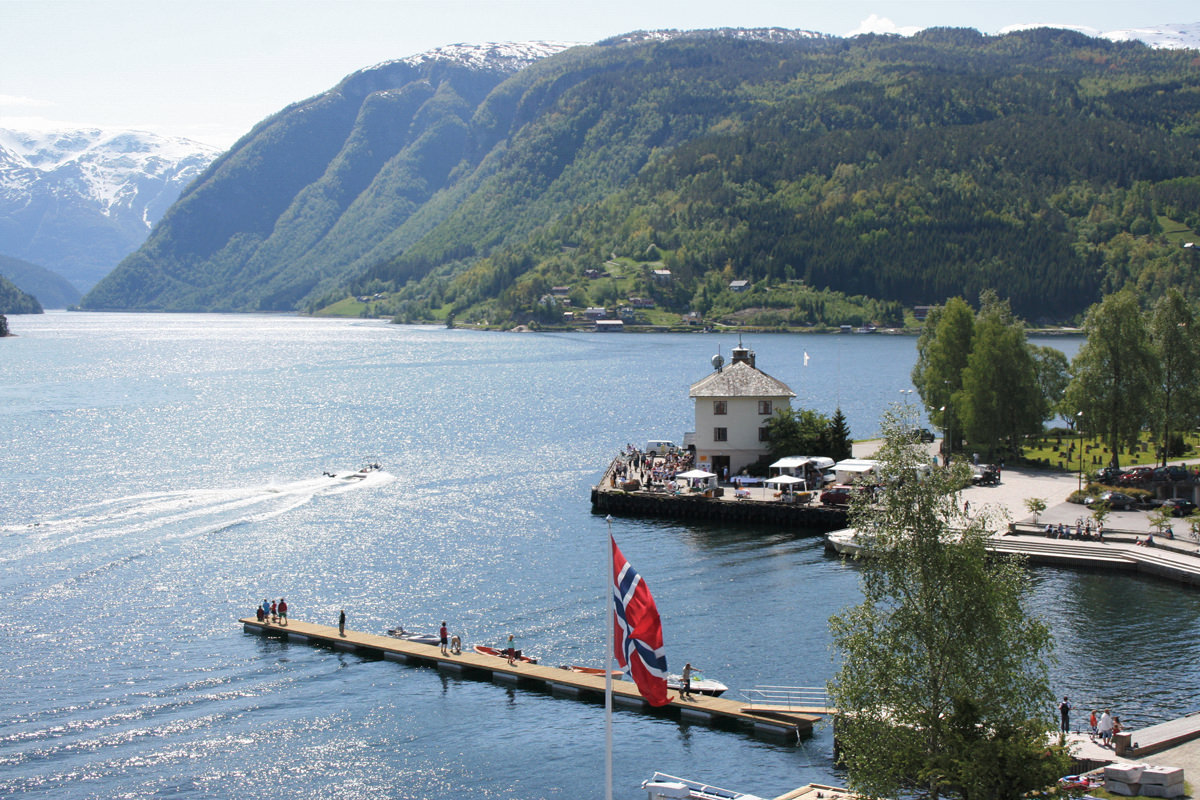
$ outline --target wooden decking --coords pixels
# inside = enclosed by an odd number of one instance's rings
[[[605,682],[603,675],[587,675],[556,667],[518,662],[510,666],[505,659],[464,650],[461,654],[442,655],[437,646],[414,643],[388,636],[348,630],[341,636],[337,628],[292,620],[286,625],[273,624],[251,617],[240,620],[246,632],[285,638],[291,641],[313,643],[401,662],[432,666],[444,671],[520,687],[548,690],[553,694],[584,699],[603,698]],[[682,700],[673,692],[669,705],[656,708],[646,702],[631,681],[613,680],[613,702],[615,706],[674,716],[683,720],[710,723],[733,723],[739,727],[748,727],[757,733],[803,737],[811,734],[813,724],[823,716],[814,709],[760,709],[744,701],[695,695],[693,700]]]
[[[1189,545],[1187,550],[1177,539],[1166,546],[1145,547],[1134,544],[1135,536],[1107,536],[1104,542],[1063,539],[1052,539],[1042,535],[1011,533],[1007,535],[992,537],[988,548],[994,552],[1020,554],[1033,563],[1122,569],[1166,578],[1193,586],[1200,586],[1200,556],[1195,551],[1195,545]]]

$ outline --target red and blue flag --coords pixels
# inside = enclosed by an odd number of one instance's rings
[[[644,698],[653,706],[665,705],[670,701],[667,692],[667,664],[663,643],[661,621],[653,598],[646,584],[625,558],[610,535],[613,559],[615,612],[614,616],[616,657],[621,667],[627,670]]]

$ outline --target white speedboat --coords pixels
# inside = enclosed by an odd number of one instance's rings
[[[846,528],[829,532],[825,536],[825,543],[826,549],[834,551],[842,555],[855,556],[861,553],[863,548],[855,528]]]
[[[763,800],[757,796],[721,788],[706,784],[669,775],[655,771],[653,778],[642,783],[642,788],[648,792],[648,800]]]
[[[407,631],[402,627],[387,630],[388,635],[397,638],[407,641],[435,646],[440,645],[440,638],[437,634],[420,633]]]
[[[705,678],[698,673],[694,672],[690,681],[690,693],[718,697],[729,689],[725,684],[715,680]],[[682,691],[682,674],[667,674],[667,686],[669,690]]]

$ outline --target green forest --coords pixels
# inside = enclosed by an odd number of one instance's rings
[[[1195,243],[1200,237],[1200,55],[1043,29],[990,37],[965,29],[931,29],[909,38],[882,36],[773,41],[693,34],[663,41],[616,41],[568,50],[492,83],[463,74],[393,76],[403,92],[348,81],[337,97],[317,97],[261,124],[186,195],[144,246],[82,302],[85,307],[304,311],[497,325],[554,324],[590,306],[630,307],[638,321],[672,325],[690,313],[697,320],[782,328],[906,323],[913,309],[993,290],[1033,324],[1070,322],[1106,294],[1131,286],[1149,303],[1173,286],[1200,300]],[[251,225],[214,201],[235,196]],[[286,191],[267,180],[287,164]],[[311,129],[314,108],[328,116],[325,126]],[[272,196],[248,207],[257,187]]]

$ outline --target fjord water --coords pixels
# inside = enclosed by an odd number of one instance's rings
[[[589,512],[588,491],[618,447],[650,438],[678,438],[692,426],[688,385],[708,373],[711,354],[730,351],[736,336],[498,334],[286,317],[53,313],[10,320],[18,338],[0,342],[0,596],[4,610],[0,680],[0,797],[211,797],[580,798],[601,796],[604,772],[602,706],[244,633],[236,621],[264,598],[287,597],[294,618],[333,625],[344,607],[352,629],[380,632],[396,625],[432,631],[442,618],[469,643],[497,643],[510,632],[544,664],[600,663],[603,657],[606,523]],[[693,662],[737,691],[758,685],[821,685],[833,673],[826,618],[857,599],[855,567],[824,555],[820,537],[751,528],[616,519],[612,532],[658,598],[671,665]],[[1192,712],[1200,692],[1199,595],[1166,583],[1100,573],[1036,570],[1036,603],[1060,644],[1055,686],[1083,706],[1110,705],[1133,726]],[[642,797],[638,784],[656,769],[770,797],[809,781],[837,782],[827,728],[799,745],[618,709],[615,724],[615,796]],[[793,386],[799,405],[830,413],[840,404],[857,438],[874,434],[884,407],[905,400],[916,341],[902,336],[774,336],[748,338],[763,369]],[[325,478],[370,461],[384,468],[361,483]]]

